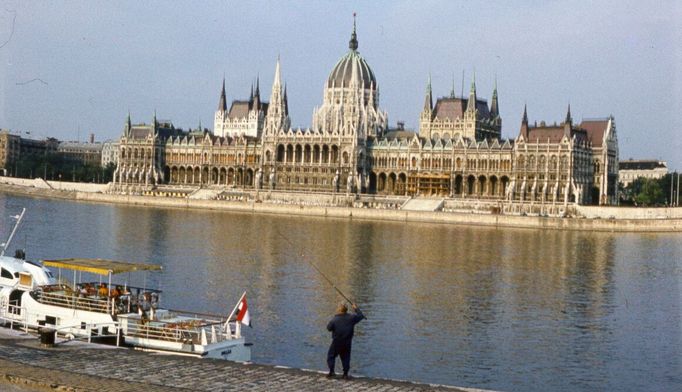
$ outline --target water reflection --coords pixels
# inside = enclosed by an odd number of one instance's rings
[[[31,258],[82,256],[148,261],[163,264],[164,273],[153,278],[165,292],[164,302],[171,307],[226,314],[246,289],[255,327],[247,332],[254,343],[254,361],[323,369],[328,336],[324,328],[340,297],[308,263],[313,261],[339,288],[361,305],[369,318],[359,326],[354,350],[353,367],[361,374],[505,390],[676,389],[680,384],[680,287],[682,246],[679,235],[641,235],[455,227],[438,225],[367,222],[166,209],[152,209],[65,202],[0,196],[0,212],[6,216],[21,205],[29,206],[25,230]]]

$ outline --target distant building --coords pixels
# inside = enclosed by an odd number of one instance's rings
[[[102,143],[101,164],[102,167],[107,167],[111,163],[118,166],[118,155],[119,141],[115,140],[108,140]]]
[[[292,129],[289,115],[286,85],[282,82],[279,58],[276,63],[269,103],[261,101],[259,81],[247,100],[234,100],[228,110],[224,80],[214,121],[214,131],[186,132],[155,122],[151,125],[132,125],[129,117],[120,142],[120,162],[115,181],[121,191],[139,191],[160,184],[282,190],[286,191],[362,193],[385,195],[448,197],[476,203],[483,201],[530,205],[617,204],[618,158],[618,140],[613,116],[574,124],[569,107],[564,121],[559,124],[529,123],[525,107],[520,130],[514,139],[502,140],[497,86],[490,101],[479,98],[474,80],[467,97],[450,96],[437,99],[434,106],[430,79],[427,87],[423,109],[419,119],[419,133],[389,128],[387,113],[380,108],[378,82],[371,68],[358,51],[358,40],[354,23],[348,50],[333,67],[323,87],[322,105],[314,109],[311,129]]]
[[[90,142],[89,143],[68,141],[69,142],[60,142],[57,149],[57,153],[69,161],[85,164],[100,166],[101,165],[103,144]]]
[[[48,138],[44,140],[39,140],[23,138],[17,134],[13,134],[8,130],[4,129],[0,131],[0,171],[4,175],[16,175],[17,169],[17,164],[21,158],[39,157],[43,157],[48,154],[56,151],[59,142],[53,138]]]
[[[636,160],[631,159],[619,162],[619,181],[626,187],[638,178],[658,179],[664,177],[668,172],[667,162],[656,160]]]

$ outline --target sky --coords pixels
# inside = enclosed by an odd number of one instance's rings
[[[408,128],[417,129],[428,76],[432,76],[434,96],[449,96],[454,82],[456,94],[467,93],[475,73],[478,96],[489,100],[497,79],[504,138],[516,138],[525,104],[531,121],[562,122],[569,102],[574,119],[615,116],[621,159],[663,159],[671,169],[682,170],[682,2],[678,1],[453,1],[272,1],[226,2],[84,1],[52,2],[0,0],[0,126],[33,138],[55,137],[62,140],[85,140],[91,132],[98,141],[120,137],[128,111],[134,123],[151,121],[154,114],[185,129],[200,125],[212,129],[223,77],[226,81],[228,101],[248,98],[251,84],[259,77],[262,98],[269,99],[276,58],[280,56],[283,80],[287,83],[292,127],[309,127],[315,107],[321,105],[324,84],[336,61],[346,53],[356,11],[359,51],[376,74],[380,92],[380,107],[387,112],[391,126],[403,120]]]

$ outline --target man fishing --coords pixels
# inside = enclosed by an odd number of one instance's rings
[[[328,351],[327,360],[329,371],[327,377],[331,378],[335,376],[335,362],[336,356],[340,356],[343,369],[343,379],[349,379],[349,373],[352,340],[354,332],[354,326],[365,318],[365,317],[355,303],[351,304],[355,313],[348,314],[348,309],[345,303],[341,303],[338,307],[335,315],[327,325],[327,330],[332,332],[332,341]]]

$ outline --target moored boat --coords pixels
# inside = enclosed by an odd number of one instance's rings
[[[49,329],[66,338],[107,339],[139,349],[158,351],[201,357],[240,361],[251,361],[250,345],[241,334],[242,321],[239,317],[233,318],[234,310],[229,317],[165,309],[160,306],[161,291],[147,288],[130,286],[125,282],[113,283],[112,278],[123,273],[157,271],[163,269],[159,265],[108,260],[79,258],[52,260],[43,260],[42,263],[25,260],[20,250],[14,257],[3,256],[11,239],[11,235],[0,256],[0,322],[11,327],[18,326],[27,330]],[[81,282],[77,279],[84,272],[93,276],[107,277],[106,281]],[[61,270],[73,271],[73,281],[67,281],[62,275]],[[58,268],[58,277],[46,267]],[[245,303],[244,294],[238,303]],[[17,227],[21,219],[23,213],[18,218]]]

